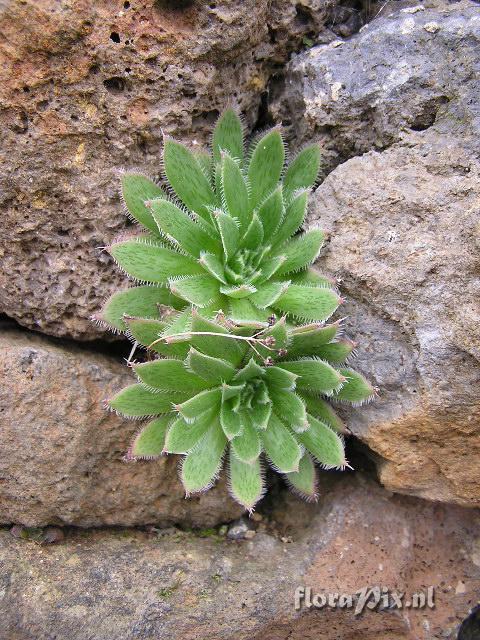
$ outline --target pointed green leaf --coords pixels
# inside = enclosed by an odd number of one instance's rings
[[[316,229],[307,232],[298,236],[284,244],[281,249],[281,254],[287,258],[278,270],[276,275],[280,276],[299,269],[303,269],[315,261],[318,256],[324,240],[324,233],[320,230]]]
[[[273,325],[265,330],[262,334],[262,338],[272,337],[275,339],[274,348],[279,349],[285,348],[288,346],[290,338],[287,330],[286,321],[285,317],[282,317]]]
[[[221,162],[221,150],[227,151],[232,158],[243,159],[243,127],[240,119],[233,109],[229,108],[222,113],[217,122],[214,129],[212,143],[214,160],[217,164]]]
[[[221,238],[226,260],[230,260],[235,254],[238,248],[240,234],[238,225],[234,219],[229,215],[221,211],[217,211],[214,216]]]
[[[258,216],[262,224],[264,232],[264,236],[270,243],[284,216],[284,208],[282,190],[282,186],[280,185],[268,196],[260,206],[258,210]]]
[[[142,383],[152,388],[168,391],[200,391],[210,386],[205,381],[188,371],[185,367],[183,360],[165,359],[134,365],[133,368]]]
[[[261,223],[257,215],[258,214],[253,214],[251,221],[240,243],[240,245],[242,248],[254,250],[260,246],[263,241],[264,237],[264,231]]]
[[[257,404],[254,408],[252,415],[252,420],[253,424],[256,429],[263,430],[267,428],[271,416],[272,410],[272,405],[270,401],[266,404]]]
[[[225,295],[230,298],[236,299],[240,299],[248,297],[253,293],[257,291],[255,287],[251,285],[243,284],[244,285],[232,286],[221,286],[220,291]]]
[[[258,336],[261,341],[267,341],[263,344],[256,342],[256,349],[261,355],[263,359],[274,356],[274,357],[278,357],[278,350],[286,348],[289,340],[288,332],[287,331],[285,318],[282,318],[272,326],[265,329],[260,336]]]
[[[326,321],[333,314],[341,302],[340,298],[336,292],[327,288],[297,285],[290,285],[286,291],[279,297],[273,305],[278,311],[306,320]]]
[[[193,154],[210,184],[211,186],[213,182],[213,165],[212,156],[208,152],[201,150],[195,150]]]
[[[163,158],[165,175],[176,194],[187,207],[198,214],[207,221],[211,221],[208,206],[215,206],[216,198],[209,181],[196,158],[184,145],[168,138],[164,141]]]
[[[335,399],[356,405],[360,405],[374,398],[375,390],[371,384],[359,373],[349,368],[340,369],[340,373],[346,378],[346,382],[338,392],[334,396]]]
[[[251,191],[251,206],[255,207],[276,187],[281,175],[284,163],[285,153],[282,137],[278,129],[273,129],[261,138],[256,145],[250,160],[248,171],[248,175]]]
[[[201,251],[209,251],[215,253],[220,250],[220,243],[212,237],[208,230],[207,225],[202,221],[196,222],[184,211],[168,200],[165,199],[161,200],[154,200],[150,202],[150,208],[154,219],[160,232],[166,235],[168,239],[195,258],[200,256]],[[212,233],[214,233],[213,227],[211,227]]]
[[[128,328],[128,334],[131,339],[143,346],[148,347],[157,340],[165,328],[166,324],[164,321],[150,319],[125,316],[124,320]],[[163,353],[163,345],[157,343],[150,347],[151,349],[160,353]]]
[[[253,425],[249,415],[246,411],[243,411],[240,416],[242,425],[242,432],[231,440],[231,448],[238,459],[246,463],[253,463],[259,456],[261,452],[261,442],[257,431]]]
[[[253,358],[250,358],[249,362],[240,370],[235,374],[234,379],[236,383],[244,382],[254,378],[261,377],[263,376],[265,369],[257,364]]]
[[[222,384],[222,401],[225,402],[229,400],[238,396],[245,387],[245,383],[239,383],[241,384],[234,385]]]
[[[346,429],[344,423],[333,409],[330,404],[323,399],[303,392],[301,396],[305,403],[308,412],[322,422],[326,424],[338,433],[345,433]]]
[[[320,148],[318,144],[311,144],[303,149],[293,160],[288,166],[284,179],[285,199],[289,199],[296,190],[305,188],[309,188],[313,186],[317,180],[320,168],[321,154]]]
[[[200,256],[199,262],[205,270],[217,280],[222,283],[226,284],[225,274],[223,265],[220,259],[215,255],[208,253],[202,252]]]
[[[340,325],[339,321],[328,325],[308,325],[304,327],[297,327],[292,330],[291,335],[291,341],[288,350],[289,356],[315,355],[319,355],[319,351],[337,335]]]
[[[212,485],[221,467],[223,455],[226,443],[226,438],[217,418],[200,440],[184,459],[181,470],[181,479],[187,495],[207,489]]]
[[[331,277],[319,273],[316,269],[311,267],[305,270],[292,275],[291,277],[294,284],[298,284],[300,285],[307,284],[326,287],[335,287],[336,283],[335,279]]]
[[[284,218],[274,237],[272,245],[280,248],[283,243],[294,235],[303,224],[307,212],[308,196],[308,192],[306,191],[298,194],[287,207]]]
[[[221,407],[220,418],[220,422],[223,430],[228,439],[230,440],[241,433],[242,427],[240,416],[237,412],[234,412],[230,401],[223,401]]]
[[[249,464],[239,460],[231,451],[229,462],[229,487],[232,494],[233,498],[249,511],[253,509],[255,505],[262,497],[264,490],[264,484],[262,476],[260,462],[258,458],[253,462]]]
[[[250,210],[248,193],[244,178],[240,168],[236,161],[227,154],[222,154],[221,182],[222,188],[222,201],[223,207],[227,210],[230,215],[238,220],[241,229],[247,229],[250,219]]]
[[[319,347],[317,355],[323,359],[335,363],[343,363],[351,354],[355,347],[355,343],[347,339],[341,339],[337,341],[329,343]]]
[[[129,275],[138,280],[160,284],[166,284],[169,278],[173,276],[182,276],[200,274],[204,271],[201,266],[192,258],[160,246],[148,244],[144,241],[132,239],[116,243],[109,247],[109,252],[115,260]]]
[[[123,389],[108,401],[108,406],[120,414],[126,417],[139,417],[152,416],[173,411],[173,404],[175,400],[179,401],[185,397],[185,394],[178,390],[173,396],[172,393],[155,393],[151,392],[140,384],[133,384]]]
[[[304,359],[293,361],[287,361],[279,363],[278,366],[297,375],[296,385],[298,389],[309,389],[317,393],[329,393],[338,388],[344,379],[340,373],[327,363],[313,358],[309,359]]]
[[[205,390],[179,404],[176,405],[176,410],[183,416],[186,421],[190,421],[195,420],[204,413],[214,409],[219,410],[222,394],[220,386],[215,388]]]
[[[235,367],[225,360],[209,356],[201,353],[192,347],[189,352],[188,356],[186,360],[186,365],[188,369],[203,379],[212,384],[219,384],[222,382],[229,382],[235,373]]]
[[[220,296],[219,287],[219,283],[214,279],[209,276],[203,275],[183,278],[169,280],[169,286],[172,293],[178,297],[182,298],[188,302],[202,308],[212,304],[218,301]]]
[[[121,185],[122,197],[130,215],[144,226],[155,234],[158,234],[158,229],[156,224],[152,217],[151,213],[144,203],[154,198],[160,198],[164,196],[162,189],[151,180],[144,176],[134,172],[126,172],[121,175]]]
[[[262,309],[263,309],[274,304],[278,299],[288,288],[291,281],[281,282],[272,281],[264,284],[258,285],[256,292],[251,294],[250,299],[253,304]]]
[[[131,288],[126,290],[115,293],[107,300],[104,307],[98,317],[98,320],[107,324],[111,327],[121,331],[126,331],[127,327],[123,319],[123,315],[151,318],[158,317],[158,304],[175,307],[177,309],[182,309],[185,305],[184,301],[171,294],[168,289],[145,285]]]
[[[295,493],[308,501],[315,501],[317,498],[317,475],[313,460],[308,453],[304,453],[299,463],[299,467],[298,471],[285,474],[285,479],[287,483]]]
[[[147,424],[135,438],[127,455],[127,458],[132,458],[151,459],[160,456],[163,450],[165,438],[165,434],[168,426],[171,421],[171,416],[162,416]]]
[[[279,269],[286,259],[286,256],[275,256],[275,257],[267,259],[261,263],[259,275],[251,280],[256,284],[265,282],[269,280]]]
[[[269,388],[277,388],[280,390],[286,390],[290,391],[295,389],[298,375],[276,366],[271,366],[266,369],[265,376]]]
[[[266,322],[269,314],[253,305],[248,298],[238,299],[229,298],[229,315],[232,320],[239,323],[244,322]]]
[[[261,435],[265,451],[272,465],[281,472],[287,472],[298,471],[298,467],[302,452],[295,438],[279,418],[273,412],[267,428]]]
[[[156,345],[160,353],[169,357],[173,356],[177,358],[185,359],[188,353],[189,345],[178,341],[170,341],[166,339],[184,333],[190,328],[192,314],[190,308],[186,308],[182,312],[175,314],[168,314],[166,317],[167,323],[161,335],[162,341]]]
[[[309,414],[308,416],[310,428],[304,432],[296,435],[298,439],[314,457],[320,463],[326,468],[343,468],[345,464],[345,458],[343,441],[333,430],[326,425]]]
[[[245,342],[236,340],[229,337],[223,338],[216,335],[192,335],[190,341],[192,345],[207,355],[217,358],[223,359],[237,367],[245,353],[247,346]],[[194,311],[192,315],[191,329],[192,333],[196,332],[220,334],[230,336],[229,332],[225,327],[203,317]]]
[[[307,415],[304,402],[296,394],[291,391],[287,391],[269,386],[269,392],[276,414],[282,417],[283,422],[289,426],[293,431],[298,432],[305,431],[308,427]]]
[[[214,411],[208,411],[192,423],[188,423],[181,417],[177,418],[170,426],[166,434],[164,449],[165,453],[185,454],[189,452],[199,441],[203,437],[214,421]]]

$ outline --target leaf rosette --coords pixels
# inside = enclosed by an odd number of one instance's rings
[[[326,321],[342,302],[330,279],[309,268],[318,256],[324,240],[324,233],[316,227],[303,231],[310,189],[317,180],[320,164],[320,150],[317,144],[306,146],[287,166],[285,147],[280,130],[275,128],[258,137],[244,154],[244,137],[241,122],[233,110],[227,109],[216,124],[212,141],[212,154],[191,151],[184,145],[169,138],[165,139],[163,149],[163,187],[134,171],[122,174],[122,196],[129,216],[143,227],[143,233],[112,243],[108,250],[116,262],[138,286],[110,297],[98,319],[120,331],[126,329],[121,315],[140,309],[139,315],[151,315],[151,304],[173,304],[177,308],[194,304],[204,316],[212,318],[219,309],[236,321],[263,321],[273,313],[284,315],[292,322]]]
[[[266,463],[284,476],[292,489],[306,499],[316,499],[317,489],[316,462],[324,468],[344,468],[346,464],[342,434],[343,423],[329,402],[361,403],[373,397],[373,388],[361,375],[342,365],[353,349],[353,343],[339,338],[339,323],[289,326],[285,318],[267,323],[234,323],[221,315],[214,319],[206,319],[195,310],[188,309],[170,315],[167,321],[124,316],[130,338],[157,354],[154,360],[132,365],[139,382],[125,388],[106,403],[122,416],[151,420],[137,434],[127,455],[128,459],[152,459],[164,454],[179,454],[183,456],[179,474],[187,495],[207,490],[215,482],[227,453],[229,484],[233,497],[247,509],[252,510],[265,491],[263,467]]]

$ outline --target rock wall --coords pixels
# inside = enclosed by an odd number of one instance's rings
[[[131,380],[120,356],[129,354],[127,343],[112,344],[88,318],[124,280],[100,248],[128,227],[115,187],[117,168],[136,167],[158,179],[160,142],[165,131],[201,147],[219,111],[230,101],[242,109],[248,131],[281,120],[294,147],[316,139],[324,144],[324,178],[312,198],[308,222],[322,225],[331,235],[317,266],[336,277],[347,299],[345,329],[358,343],[356,364],[380,389],[375,402],[344,415],[355,438],[366,444],[384,488],[361,473],[323,478],[319,505],[306,505],[276,489],[273,503],[263,503],[264,518],[250,542],[226,542],[216,529],[210,541],[183,530],[103,532],[68,531],[65,544],[43,548],[0,532],[0,608],[3,632],[10,640],[144,638],[261,638],[417,639],[456,638],[459,624],[475,604],[479,589],[480,422],[478,397],[480,338],[478,326],[480,199],[479,152],[480,7],[474,2],[393,2],[360,6],[352,0],[222,0],[214,2],[157,0],[99,1],[9,0],[0,7],[0,122],[2,126],[0,196],[5,223],[0,238],[0,312],[18,323],[0,323],[1,415],[0,522],[28,525],[212,527],[240,516],[240,509],[228,498],[224,479],[209,493],[184,501],[174,459],[126,465],[121,458],[137,425],[104,412],[100,401]],[[375,583],[410,592],[435,584],[438,598],[436,611],[382,611],[356,617],[349,611],[293,612],[293,590],[302,583],[317,591],[349,592]]]

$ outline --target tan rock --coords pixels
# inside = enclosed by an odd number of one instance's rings
[[[178,531],[161,537],[130,530],[116,531],[70,532],[65,542],[46,547],[13,538],[5,531],[0,534],[0,574],[2,631],[8,638],[46,640],[56,637],[84,640],[95,636],[95,640],[169,638],[187,640],[303,640],[310,638],[317,640],[428,640],[440,638],[454,640],[460,623],[478,597],[480,570],[471,562],[471,541],[479,532],[478,514],[473,511],[389,494],[370,481],[359,477],[329,477],[318,505],[306,505],[290,497],[267,520],[268,527],[250,540],[236,541],[214,537],[201,538]],[[406,593],[403,601],[433,585],[435,608],[366,609],[362,615],[355,615],[353,609],[314,608],[294,610],[294,592],[299,585],[312,588],[312,594],[349,593],[374,585]],[[466,590],[454,593],[460,579]]]
[[[473,506],[480,506],[480,409],[478,389],[480,378],[479,358],[480,354],[478,252],[478,226],[480,222],[480,176],[475,155],[461,139],[443,136],[433,129],[420,133],[414,133],[382,153],[372,152],[346,162],[331,173],[315,194],[311,219],[331,232],[331,241],[319,265],[337,276],[350,302],[346,311],[350,316],[347,326],[353,338],[359,342],[358,365],[380,389],[380,396],[371,406],[349,412],[347,422],[351,430],[381,456],[379,467],[381,481],[390,489],[433,499]]]
[[[30,335],[7,331],[0,335],[0,398],[2,455],[0,459],[0,523],[19,523],[31,526],[41,526],[49,524],[71,524],[83,527],[104,525],[181,524],[188,526],[209,526],[238,517],[243,510],[227,496],[224,481],[208,493],[186,500],[177,473],[177,457],[163,458],[154,462],[124,463],[122,458],[139,423],[123,420],[105,411],[100,402],[133,380],[124,365],[109,357],[87,350],[66,346]]]

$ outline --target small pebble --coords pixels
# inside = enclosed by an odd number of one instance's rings
[[[434,22],[430,22],[428,23],[427,23],[423,26],[424,30],[430,33],[435,33],[439,31],[440,30],[440,26],[438,23]]]
[[[228,530],[227,537],[233,540],[240,540],[246,538],[246,532],[250,531],[250,527],[245,519],[241,518],[231,524]]]

